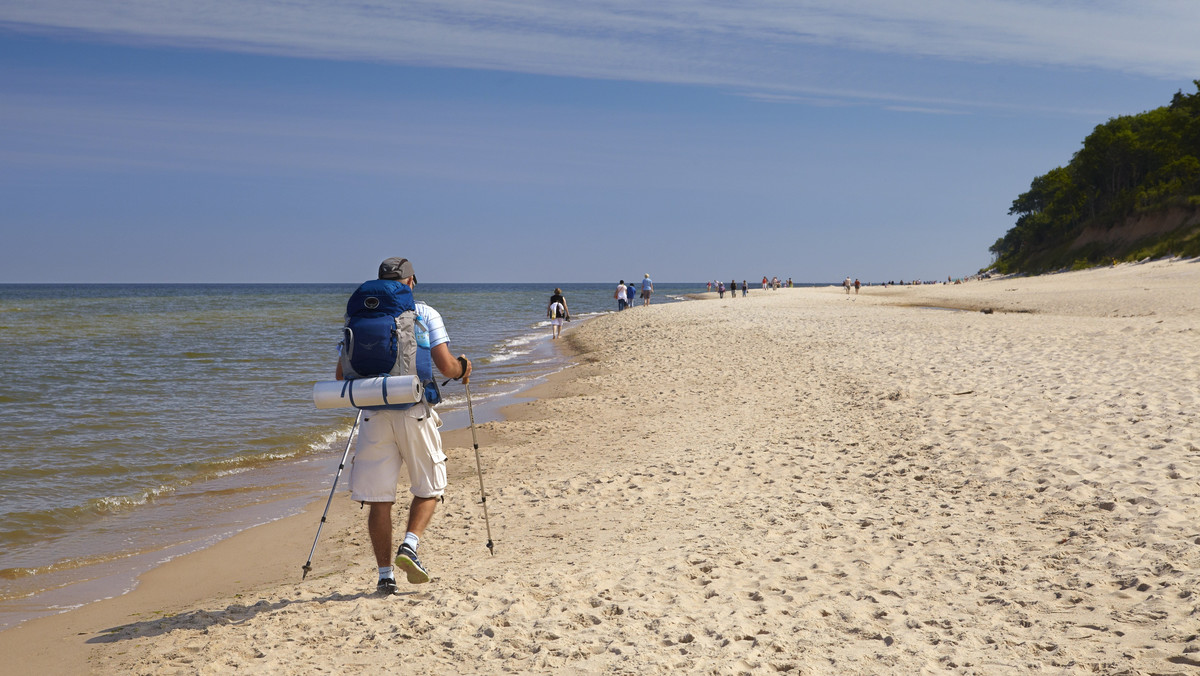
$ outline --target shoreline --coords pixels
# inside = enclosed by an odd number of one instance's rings
[[[31,610],[28,617],[0,630],[0,653],[21,656],[20,664],[28,664],[28,673],[84,673],[88,646],[43,642],[42,636],[90,636],[86,643],[103,642],[104,631],[93,629],[98,625],[121,625],[133,618],[164,613],[163,607],[182,608],[221,594],[245,595],[263,584],[285,582],[274,573],[247,575],[239,565],[226,565],[227,551],[241,561],[248,550],[258,549],[263,541],[289,549],[306,528],[312,531],[309,535],[309,548],[329,496],[328,490],[341,453],[322,458],[309,458],[288,462],[289,466],[312,463],[329,466],[323,496],[306,501],[297,512],[291,507],[261,523],[226,534],[196,548],[186,542],[142,554],[158,561],[139,568],[131,574],[131,585],[121,592],[83,602],[64,609]],[[505,421],[508,411],[537,398],[536,392],[573,365],[569,336],[593,317],[588,317],[572,326],[565,326],[560,341],[550,345],[564,365],[531,381],[517,391],[475,406],[476,432],[482,446],[491,436],[481,428],[485,423]],[[447,425],[458,424],[442,432],[444,448],[472,447],[469,413],[465,407],[443,414]],[[339,502],[349,503],[348,481],[345,470],[330,508],[313,561],[314,573],[325,539],[332,536],[335,513],[342,521],[355,521],[344,512],[355,511]],[[254,552],[255,566],[275,571],[303,564],[284,556]],[[188,593],[180,594],[176,578],[199,570],[206,571],[199,584],[189,581],[184,587]],[[469,479],[475,474],[473,467],[450,472],[450,478]],[[271,499],[272,506],[294,503],[297,497]],[[278,508],[259,506],[261,510],[274,514]],[[12,599],[18,604],[26,598],[41,598],[37,595]],[[168,554],[175,548],[185,549],[181,554]],[[273,468],[277,474],[287,468]]]
[[[48,566],[47,571],[9,581],[27,586],[34,591],[0,601],[0,615],[8,620],[0,626],[0,634],[34,620],[73,612],[93,604],[125,596],[138,587],[144,574],[177,559],[210,548],[216,544],[250,530],[299,515],[311,508],[310,501],[327,499],[330,482],[345,446],[345,440],[335,441],[327,453],[300,457],[256,468],[251,473],[213,479],[186,491],[188,496],[214,492],[219,495],[256,495],[250,502],[243,498],[209,517],[216,518],[210,523],[190,525],[186,535],[178,534],[165,541],[78,565]],[[526,391],[548,376],[570,365],[569,358],[548,341],[545,350],[554,355],[552,369],[531,379],[511,392],[488,396],[475,395],[475,416],[478,423],[501,420],[504,407],[529,400]],[[442,412],[445,428],[451,431],[469,428],[468,410],[464,404]],[[175,495],[170,495],[160,504],[138,507],[153,510],[174,510]]]
[[[1200,262],[1160,262],[1041,278],[1001,279],[846,296],[840,288],[810,287],[729,300],[665,305],[599,317],[566,335],[574,364],[527,391],[532,400],[504,408],[504,421],[477,424],[496,556],[487,556],[469,428],[445,433],[451,485],[421,552],[436,582],[389,598],[375,597],[364,517],[343,495],[334,500],[307,582],[299,578],[325,498],[300,515],[259,527],[151,571],[129,595],[0,631],[0,647],[28,672],[150,673],[165,668],[217,671],[239,668],[370,671],[400,659],[418,670],[793,670],[832,673],[887,671],[1045,669],[1178,671],[1200,647],[1178,626],[1197,610],[1192,594],[1200,567],[1196,397]],[[902,306],[903,302],[948,300],[996,305],[998,314],[934,312]]]

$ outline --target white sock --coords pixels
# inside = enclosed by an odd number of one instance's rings
[[[393,567],[390,566],[386,567],[380,567],[378,570],[380,580],[393,578]]]
[[[410,546],[410,547],[415,553],[419,544],[419,537],[415,534],[411,532],[406,532],[404,543]]]

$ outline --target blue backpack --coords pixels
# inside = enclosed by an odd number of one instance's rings
[[[425,389],[425,399],[431,404],[438,404],[440,397],[433,371],[428,331],[417,315],[411,288],[395,280],[376,279],[363,282],[351,296],[347,303],[341,354],[342,375],[346,380],[387,375],[418,375]],[[369,409],[392,408],[406,409],[414,404],[408,403],[365,408]]]

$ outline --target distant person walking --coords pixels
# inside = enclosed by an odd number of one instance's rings
[[[643,305],[648,307],[653,290],[653,282],[648,273],[645,273],[642,282],[641,296],[643,300]]]
[[[731,298],[737,298],[737,283],[735,279],[731,281],[729,288],[731,294]]]
[[[633,308],[634,299],[636,294],[636,289],[634,283],[630,282],[626,288],[626,294],[627,308]]]
[[[853,284],[855,292],[855,295],[858,295],[861,285],[860,280],[856,278],[855,279],[853,283]]]
[[[722,282],[718,281],[717,286],[718,293],[720,299],[723,299],[725,291],[725,286]]]
[[[624,280],[620,280],[613,297],[617,300],[618,311],[621,311],[625,309],[627,305],[626,292],[626,287]]]
[[[748,292],[748,288],[746,280],[741,281],[741,285],[742,297],[746,297]]]
[[[848,275],[843,282],[843,286],[846,294],[849,295],[850,291],[851,283],[851,279]]]
[[[765,275],[762,279],[762,288],[763,290],[767,290],[768,283],[768,279]]]
[[[552,332],[552,339],[557,339],[561,334],[562,325],[564,320],[570,321],[569,311],[564,297],[561,288],[555,288],[553,294],[550,299],[547,309],[547,316],[551,318]]]

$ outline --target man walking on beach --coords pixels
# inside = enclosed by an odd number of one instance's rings
[[[642,282],[641,296],[643,299],[643,305],[648,307],[653,290],[653,283],[648,273],[645,273]]]
[[[352,499],[369,506],[368,530],[379,573],[377,592],[391,595],[396,589],[392,563],[404,570],[409,583],[426,583],[431,578],[417,556],[420,538],[431,520],[438,500],[447,487],[447,477],[439,430],[442,421],[427,398],[405,409],[364,410],[349,479]],[[464,355],[454,358],[449,347],[449,339],[439,312],[421,302],[415,302],[417,350],[428,349],[431,362],[443,376],[468,382],[472,364]],[[392,513],[401,467],[406,468],[413,497],[410,505],[405,537],[392,559],[393,530]],[[412,264],[404,258],[388,258],[379,266],[378,279],[396,281],[413,290],[418,282]],[[340,381],[344,375],[343,360],[339,359],[335,375]]]
[[[618,302],[618,311],[624,310],[628,304],[626,296],[626,287],[624,280],[620,280],[614,295]]]

